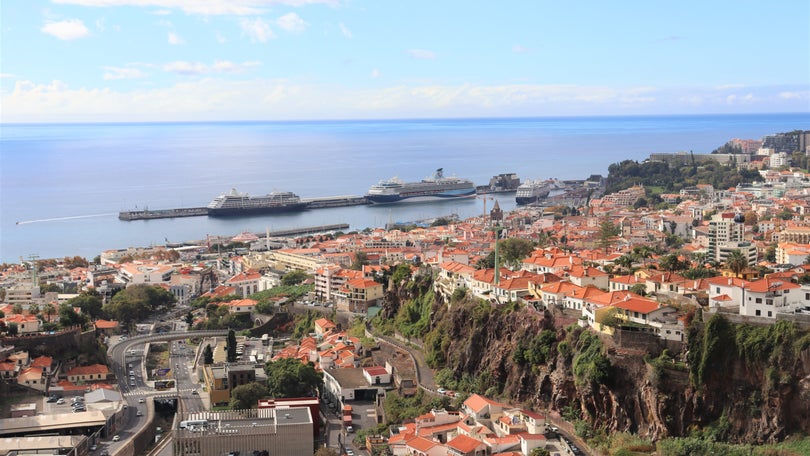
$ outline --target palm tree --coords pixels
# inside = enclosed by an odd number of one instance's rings
[[[748,266],[748,260],[742,253],[739,249],[735,249],[728,253],[726,260],[726,267],[734,273],[736,277],[739,277],[740,273],[745,270]]]
[[[47,316],[47,321],[50,322],[51,320],[51,315],[56,312],[56,309],[53,304],[49,303],[48,303],[43,306],[43,311]]]

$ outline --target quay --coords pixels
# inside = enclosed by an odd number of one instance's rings
[[[281,237],[313,234],[334,231],[341,231],[349,229],[350,225],[346,223],[342,223],[338,224],[333,224],[298,228],[283,230],[271,231],[268,233],[270,237]],[[256,233],[257,237],[266,234],[264,233]]]
[[[119,212],[118,218],[125,221],[158,219],[182,217],[204,216],[208,216],[208,208],[204,207],[195,207],[191,208],[184,208],[170,209],[152,210],[146,209],[138,211],[125,211]]]
[[[126,221],[160,219],[182,217],[208,216],[208,207],[193,207],[191,208],[181,208],[152,210],[148,209],[132,211],[123,211],[119,212],[118,219]],[[340,207],[344,207],[370,204],[366,197],[362,196],[345,195],[328,197],[301,199],[306,205],[303,210],[312,209]]]
[[[345,196],[338,196],[317,198],[305,199],[300,199],[307,204],[306,208],[310,209],[337,207],[343,207],[361,205],[366,205],[370,204],[367,198],[363,196],[358,196],[349,195]]]

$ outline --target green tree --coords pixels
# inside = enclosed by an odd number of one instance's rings
[[[534,246],[532,242],[528,240],[519,238],[509,238],[498,242],[499,254],[499,261],[509,265],[516,265],[523,259],[530,255],[534,249]]]
[[[639,283],[634,285],[627,290],[641,296],[645,296],[646,294],[646,285],[644,284]]]
[[[363,266],[367,265],[369,264],[368,255],[364,252],[360,251],[356,251],[354,254],[354,259],[351,264],[350,269],[355,270],[362,270]]]
[[[257,408],[259,400],[268,396],[268,388],[262,384],[257,382],[253,382],[237,386],[231,391],[231,397],[229,405],[233,410]]]
[[[128,326],[146,318],[163,309],[167,308],[176,301],[175,297],[169,292],[160,287],[145,285],[135,285],[126,288],[118,293],[103,307],[103,311],[108,315],[122,323],[123,326]]]
[[[340,456],[339,452],[333,448],[321,447],[315,452],[314,456]]]
[[[71,306],[66,303],[59,306],[59,324],[64,328],[81,325],[82,327],[86,322],[87,316],[77,313]]]
[[[194,316],[192,312],[190,311],[186,313],[185,320],[185,321],[188,326],[190,326],[192,325],[194,320]]]
[[[291,271],[284,275],[281,280],[281,286],[290,286],[297,285],[309,278],[305,271]]]
[[[235,333],[232,329],[228,331],[227,340],[227,362],[235,362],[237,358],[236,347],[237,349],[237,343]]]
[[[739,249],[735,249],[728,253],[726,260],[726,267],[732,271],[736,277],[748,267],[748,260],[742,253]]]
[[[269,394],[274,397],[305,397],[314,395],[322,384],[322,375],[316,371],[312,363],[303,363],[296,359],[279,359],[281,360],[267,363],[265,369],[268,378],[267,383]]]
[[[607,254],[610,247],[619,235],[620,231],[619,227],[607,219],[602,221],[599,228],[598,239],[598,246],[603,249],[605,254]]]
[[[102,299],[96,290],[84,292],[77,296],[68,300],[67,303],[73,307],[77,307],[81,309],[83,313],[94,319],[100,318],[103,314],[102,309]]]
[[[9,336],[16,336],[18,333],[18,327],[17,323],[9,323],[6,328],[6,331]]]
[[[18,315],[22,314],[23,312],[23,308],[21,304],[19,303],[17,303],[12,306],[12,313]]]
[[[213,350],[210,344],[207,344],[203,351],[203,359],[204,364],[209,365],[214,363],[214,357]]]
[[[50,303],[47,303],[43,306],[42,313],[46,315],[47,317],[46,321],[51,321],[51,316],[56,313],[57,309],[54,305]]]
[[[550,456],[551,454],[549,450],[545,448],[537,447],[539,448],[535,448],[531,451],[529,456]]]
[[[28,310],[29,314],[36,316],[37,315],[40,313],[40,309],[38,305],[34,304],[30,305]]]
[[[689,266],[688,262],[680,260],[678,254],[670,254],[665,256],[660,260],[659,264],[661,268],[667,271],[677,271],[685,269]]]

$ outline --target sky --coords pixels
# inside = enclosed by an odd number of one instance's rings
[[[723,0],[521,1],[488,2],[473,0],[1,0],[0,5],[0,122],[67,122],[346,119],[622,115],[810,112],[810,3],[806,0]]]

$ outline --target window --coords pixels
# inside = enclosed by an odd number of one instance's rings
[[[773,299],[766,299],[766,305],[770,305],[769,306],[773,305]]]
[[[761,316],[761,312],[760,310],[756,310],[756,316]]]
[[[720,294],[718,293],[720,293],[720,288],[718,287],[716,287],[716,293]]]
[[[767,315],[768,317],[772,317],[772,311],[768,311],[768,315]]]
[[[762,298],[756,298],[756,301],[755,302],[759,304],[760,303],[762,303]]]

